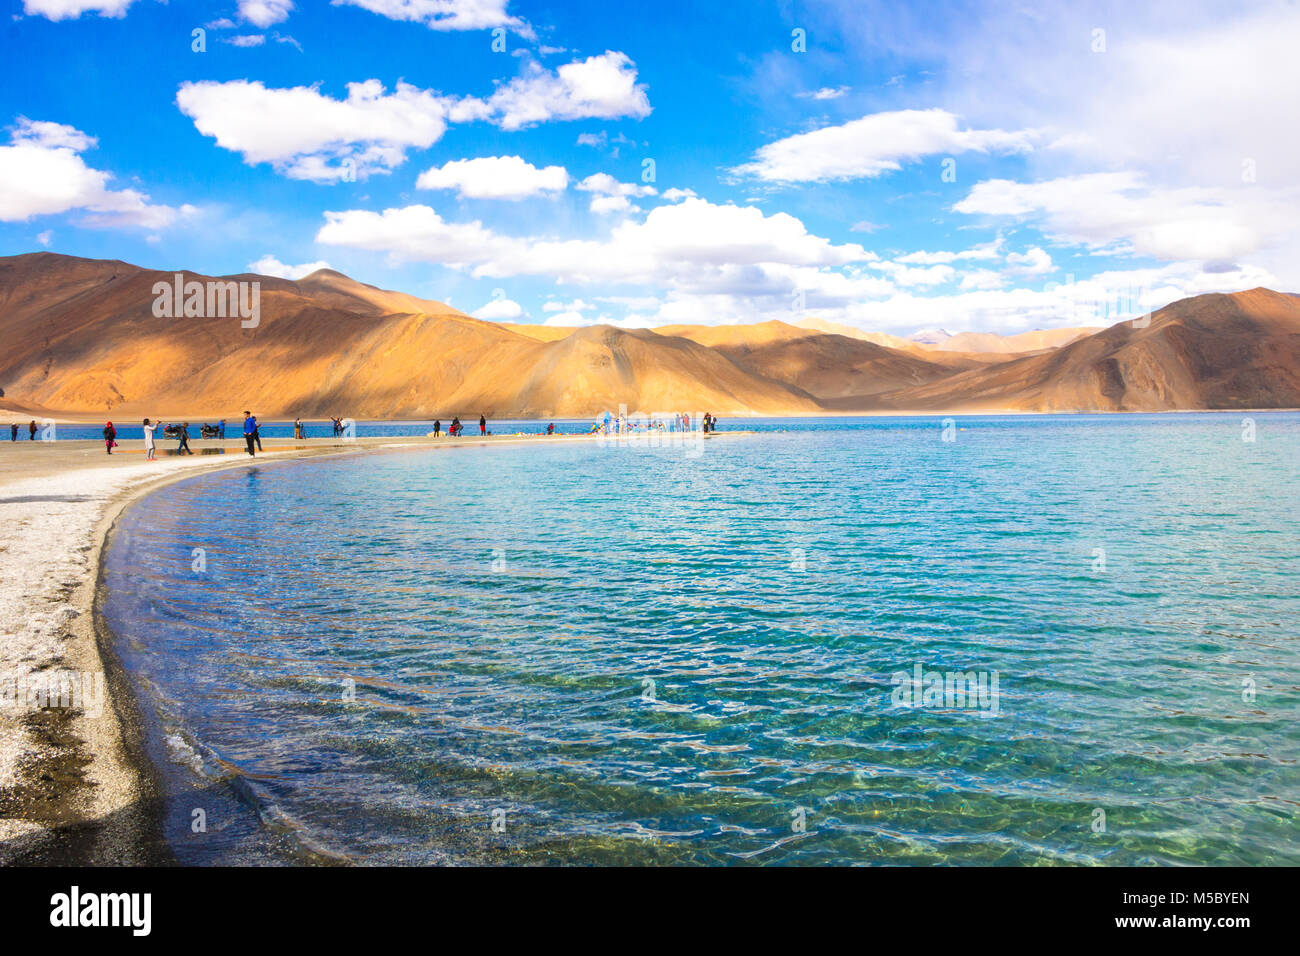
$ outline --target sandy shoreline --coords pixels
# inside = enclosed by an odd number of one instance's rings
[[[290,440],[266,439],[266,452],[252,460],[243,453],[242,441],[226,440],[226,454],[144,460],[140,441],[125,441],[111,458],[98,441],[0,443],[0,524],[6,532],[0,547],[0,575],[6,598],[0,605],[0,813],[0,865],[48,864],[145,865],[173,862],[161,834],[159,797],[153,768],[145,758],[136,703],[113,652],[113,636],[99,614],[103,557],[118,517],[131,504],[167,484],[207,472],[331,455],[497,444],[592,442],[595,436],[500,436],[434,439],[419,437]],[[32,688],[61,687],[65,694],[54,702],[33,694]],[[85,692],[78,697],[66,696],[69,686]],[[221,447],[216,441],[196,443],[196,447]]]

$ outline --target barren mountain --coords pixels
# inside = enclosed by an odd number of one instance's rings
[[[708,410],[724,416],[878,410],[1017,409],[1042,411],[1300,407],[1300,299],[1263,289],[1182,300],[1159,311],[1144,329],[1128,321],[1051,349],[1056,332],[1029,333],[1002,342],[1047,348],[1027,354],[934,350],[912,343],[902,349],[780,321],[734,326],[669,326],[654,330],[510,326],[474,319],[442,303],[378,289],[325,269],[295,282],[260,276],[225,277],[261,282],[261,320],[257,328],[243,328],[239,318],[155,317],[155,283],[173,283],[175,274],[122,263],[39,253],[0,259],[0,408],[21,419],[109,414],[122,418],[230,419],[248,407],[267,417],[445,418],[452,416],[588,417],[625,404],[630,411]],[[184,280],[210,281],[187,271]],[[1061,337],[1089,330],[1058,330]]]
[[[1057,349],[959,373],[947,379],[881,396],[886,406],[901,409],[1012,409],[1042,411],[1147,411],[1181,409],[1300,407],[1300,299],[1261,288],[1232,294],[1208,294],[1180,300],[1155,313],[1144,328],[1128,320]]]
[[[909,386],[923,384],[951,376],[954,370],[951,365],[919,356],[907,351],[891,349],[866,341],[839,335],[810,333],[794,338],[780,339],[758,344],[719,345],[715,348],[735,362],[765,376],[796,385],[822,400],[833,402],[835,408],[870,408],[877,404],[867,397]],[[967,360],[961,367],[969,368],[979,363]]]
[[[1099,331],[1100,327],[1078,327],[1044,330],[1040,329],[1008,336],[981,332],[965,332],[950,336],[940,344],[926,346],[929,350],[942,351],[955,351],[971,353],[1026,353],[1062,347],[1078,339]]]
[[[597,327],[550,344],[522,336],[498,324],[473,319],[441,303],[385,292],[331,272],[319,272],[297,282],[255,276],[261,283],[261,320],[257,328],[242,328],[239,318],[158,318],[153,313],[155,282],[173,282],[173,273],[145,270],[131,265],[41,253],[0,259],[0,329],[8,346],[0,359],[1,407],[140,416],[233,417],[247,407],[269,416],[431,417],[461,415],[589,416],[622,404],[648,411],[706,408],[724,414],[814,412],[819,406],[805,392],[738,368],[719,353],[688,341]],[[206,282],[209,277],[186,272],[183,279]]]
[[[862,340],[886,347],[911,351],[920,351],[923,347],[905,338],[881,332],[868,332],[846,324],[814,317],[793,320],[793,324],[806,329],[824,333],[841,335]]]

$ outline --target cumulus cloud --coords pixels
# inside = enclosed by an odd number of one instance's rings
[[[556,300],[547,301],[542,307],[544,312],[581,312],[590,311],[596,308],[593,304],[586,302],[580,298],[567,303]]]
[[[563,166],[554,165],[539,169],[517,156],[503,156],[450,161],[441,166],[427,170],[418,177],[416,185],[418,189],[453,189],[465,198],[516,200],[540,194],[560,192],[567,188],[568,174]]]
[[[27,15],[42,16],[54,21],[79,18],[82,13],[93,12],[105,17],[122,18],[135,0],[24,0],[24,11]]]
[[[322,261],[291,265],[282,262],[273,255],[268,254],[255,262],[248,264],[249,271],[257,274],[276,277],[289,280],[297,280],[319,270],[332,268],[328,262]]]
[[[1202,188],[1163,188],[1150,186],[1142,173],[1126,172],[1084,174],[1031,183],[999,179],[978,183],[967,197],[953,206],[956,212],[1008,218],[1036,224],[1055,240],[1098,248],[1113,248],[1125,242],[1129,251],[1165,260],[1233,259],[1258,248],[1262,234],[1250,221],[1261,222],[1268,217],[1245,215],[1241,202],[1229,203],[1221,190]]]
[[[964,274],[960,280],[959,287],[961,291],[980,290],[994,290],[1003,288],[1007,282],[1006,278],[997,271],[988,269],[977,269]]]
[[[519,303],[503,297],[494,297],[493,299],[470,314],[476,318],[495,321],[519,318],[523,313],[523,309]]]
[[[218,145],[241,154],[249,165],[267,161],[288,177],[323,182],[366,178],[373,173],[389,171],[402,163],[408,148],[426,148],[441,137],[446,127],[444,102],[431,92],[400,82],[392,94],[377,80],[349,84],[346,100],[332,99],[313,87],[267,88],[259,81],[238,80],[226,82],[206,81],[182,83],[176,102],[202,134],[214,137]]]
[[[756,290],[764,294],[789,296],[793,279],[779,270],[784,267],[830,267],[872,260],[872,254],[855,244],[838,245],[809,233],[799,219],[780,212],[766,217],[758,208],[714,204],[695,198],[651,209],[644,221],[622,220],[604,240],[575,240],[504,236],[479,222],[449,223],[428,206],[418,205],[375,212],[363,210],[329,212],[316,240],[323,244],[385,252],[396,261],[427,261],[470,270],[476,276],[544,275],[575,283],[599,281],[655,283],[710,290]]]
[[[871,267],[886,273],[898,286],[932,286],[941,285],[950,281],[956,276],[955,270],[949,265],[940,264],[918,267],[910,267],[899,262],[886,261],[873,263]]]
[[[223,42],[237,47],[246,48],[261,46],[265,43],[265,36],[260,34],[250,34],[246,35],[238,35],[223,39]]]
[[[0,147],[0,221],[26,221],[36,216],[57,214],[76,210],[84,213],[83,224],[93,226],[137,226],[150,229],[162,228],[198,211],[186,204],[178,208],[148,203],[148,196],[132,189],[110,190],[107,186],[113,175],[87,166],[80,154],[95,147],[97,140],[72,126],[20,117],[12,131],[10,145]]]
[[[466,97],[453,103],[449,114],[453,122],[484,120],[510,131],[553,120],[643,118],[651,112],[645,86],[639,83],[634,62],[623,52],[607,51],[603,54],[565,64],[551,72],[533,61],[527,64],[524,74],[499,87],[487,98]]]
[[[389,172],[404,162],[409,149],[425,149],[443,136],[449,122],[487,121],[510,131],[546,121],[647,115],[650,109],[643,85],[637,84],[635,67],[625,54],[610,52],[561,66],[553,73],[531,62],[524,75],[502,86],[486,99],[449,97],[399,81],[391,94],[377,78],[348,84],[346,99],[334,99],[314,87],[270,88],[255,80],[185,82],[178,90],[177,105],[203,135],[213,136],[219,146],[241,154],[249,165],[266,162],[287,177],[324,183],[367,179],[371,175]]]
[[[476,30],[506,26],[531,35],[523,20],[507,15],[508,0],[331,0],[335,6],[355,6],[397,21],[419,22],[434,30],[445,31]]]
[[[590,204],[590,211],[598,213],[627,213],[640,211],[640,207],[631,202],[631,197],[643,197],[656,195],[657,191],[653,186],[622,183],[609,174],[599,173],[588,176],[576,184],[578,190],[595,194]]]
[[[1029,276],[1039,276],[1055,271],[1050,255],[1039,247],[1034,247],[1023,253],[1009,253],[1006,257],[1008,271],[1016,275]]]
[[[548,317],[542,324],[549,327],[566,327],[579,326],[593,324],[593,321],[585,317],[582,313],[575,311],[567,311]]]
[[[898,257],[897,262],[910,265],[924,265],[947,264],[968,260],[989,260],[998,258],[1002,242],[1001,237],[988,243],[980,244],[968,249],[955,252],[951,251],[918,251]]]
[[[240,18],[264,29],[274,24],[285,21],[294,9],[294,0],[239,0],[238,11]]]
[[[784,138],[759,148],[753,161],[737,168],[735,172],[769,181],[785,183],[838,181],[877,177],[926,156],[959,154],[967,151],[1006,153],[1026,152],[1032,148],[1034,134],[1028,131],[961,129],[957,115],[938,108],[926,110],[904,110],[872,114],[854,121]]]
[[[1039,328],[1107,326],[1160,308],[1178,299],[1207,292],[1234,291],[1277,282],[1268,271],[1246,266],[1229,273],[1208,273],[1191,263],[1174,263],[1159,268],[1108,271],[1074,283],[1047,283],[1043,288],[981,289],[974,284],[957,294],[928,296],[902,292],[879,300],[852,303],[826,313],[826,317],[865,329],[903,332],[924,326],[940,326],[951,331],[991,331],[1008,334]]]

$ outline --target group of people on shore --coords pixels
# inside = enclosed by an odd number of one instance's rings
[[[38,427],[34,420],[29,423],[27,427],[29,435],[29,440],[35,441]],[[11,441],[17,441],[20,427],[17,423],[10,423],[9,428]]]
[[[627,417],[621,414],[616,417],[607,411],[602,421],[598,419],[592,426],[591,433],[614,434],[623,434],[643,428],[650,430],[687,432],[691,430],[691,417],[689,413],[676,413],[667,419],[656,417],[652,417],[643,424],[636,421],[629,421]],[[710,413],[705,413],[702,420],[702,431],[707,432],[716,431],[717,418]]]
[[[454,416],[447,430],[447,434],[452,437],[458,437],[462,436],[464,427],[457,416]],[[480,415],[479,426],[481,436],[488,435],[487,426],[486,416]],[[433,425],[432,437],[441,437],[441,419],[436,419]]]
[[[160,438],[175,438],[178,442],[176,454],[194,454],[189,445],[189,423],[167,425],[144,418],[142,424],[146,460],[156,460],[156,441]],[[255,416],[250,411],[244,410],[243,432],[247,453],[251,456],[262,450],[260,427]],[[602,421],[598,420],[592,427],[592,431],[619,435],[637,427],[621,415],[616,419],[607,411]],[[669,426],[657,419],[647,424],[649,428],[689,431],[691,427],[690,413],[677,413]],[[203,425],[200,432],[203,438],[225,439],[226,419],[221,419],[217,425]],[[109,420],[101,431],[108,455],[117,444],[117,428]],[[452,437],[461,437],[465,431],[459,417],[453,417],[446,433]],[[344,436],[346,430],[341,417],[330,416],[334,437]],[[703,431],[717,431],[717,418],[707,412],[703,417]],[[306,430],[301,418],[296,418],[293,425],[294,439],[306,439]],[[38,430],[37,422],[31,421],[27,427],[30,440],[35,441]],[[10,441],[17,441],[20,427],[17,423],[10,423]],[[482,437],[488,435],[486,416],[480,415],[479,432]],[[433,437],[441,437],[443,424],[439,418],[433,424]],[[545,430],[546,435],[555,435],[555,424],[550,422]]]
[[[172,437],[178,440],[176,454],[195,454],[189,445],[190,434],[188,421],[178,425],[164,425],[161,421],[153,422],[148,418],[143,418],[142,425],[146,460],[151,461],[156,460],[156,437]],[[217,426],[203,425],[200,430],[203,437],[225,438],[225,422],[224,418]],[[112,454],[112,448],[117,445],[116,438],[116,429],[111,421],[106,423],[103,434],[108,454]]]

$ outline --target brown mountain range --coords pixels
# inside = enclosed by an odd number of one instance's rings
[[[622,405],[647,411],[707,409],[725,415],[940,409],[1131,410],[1300,406],[1300,299],[1265,290],[1184,299],[1158,312],[1146,329],[1123,323],[1090,335],[1086,329],[1029,335],[1025,352],[1003,352],[996,342],[976,342],[980,351],[900,347],[779,321],[735,326],[674,326],[642,331],[603,326],[567,330],[505,325],[472,318],[442,303],[382,290],[326,269],[296,281],[244,274],[219,280],[261,282],[261,317],[256,328],[242,328],[239,318],[160,318],[154,315],[155,283],[173,281],[174,274],[121,263],[38,253],[0,259],[0,408],[25,417],[231,417],[248,407],[268,417],[445,418],[453,414],[532,417],[587,417]],[[208,282],[209,277],[186,272],[185,281]]]

